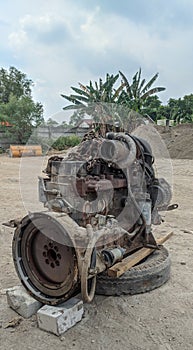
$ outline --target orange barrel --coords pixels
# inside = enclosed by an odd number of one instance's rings
[[[41,156],[42,154],[42,149],[41,145],[10,145],[9,153],[10,157],[15,157],[32,156]]]

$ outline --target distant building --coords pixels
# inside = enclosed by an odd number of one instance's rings
[[[86,132],[88,132],[89,129],[91,129],[94,123],[93,119],[83,119],[80,121],[74,126],[69,130],[70,132],[75,134],[79,136],[83,136]]]
[[[94,123],[92,119],[84,119],[80,121],[76,124],[75,128],[91,128],[93,124]]]

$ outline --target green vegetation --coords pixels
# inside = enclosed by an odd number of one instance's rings
[[[153,88],[152,86],[158,77],[158,73],[156,73],[147,83],[145,79],[141,79],[141,67],[139,70],[134,76],[132,80],[132,84],[131,85],[125,75],[121,72],[119,72],[123,80],[125,90],[123,90],[120,97],[121,97],[121,101],[129,107],[129,108],[138,112],[142,111],[145,105],[145,102],[149,99],[152,94],[158,93],[165,90],[165,88],[163,87],[155,87]]]
[[[0,115],[1,129],[4,129],[6,136],[13,142],[19,143],[23,144],[26,143],[33,131],[37,126],[41,125],[44,120],[43,117],[43,108],[42,104],[38,102],[34,102],[32,96],[32,87],[33,83],[32,80],[28,79],[26,75],[15,68],[11,66],[8,71],[2,68],[0,70]],[[6,127],[7,124],[12,127]]]
[[[71,135],[73,136],[63,136],[59,137],[56,141],[52,143],[52,148],[53,148],[60,151],[66,149],[70,147],[73,147],[79,144],[81,140],[81,138],[75,135]]]
[[[90,81],[88,85],[84,85],[79,82],[79,87],[71,87],[73,93],[68,96],[63,94],[61,96],[71,103],[63,108],[65,110],[74,110],[73,114],[71,117],[70,124],[74,125],[85,117],[86,114],[92,116],[96,122],[99,115],[104,121],[104,116],[106,116],[106,121],[120,121],[120,119],[126,124],[132,110],[144,116],[147,115],[155,122],[159,119],[173,120],[175,124],[182,123],[193,122],[193,94],[187,95],[182,98],[176,99],[171,98],[166,105],[163,105],[157,94],[165,90],[165,87],[155,87],[153,86],[158,76],[157,72],[147,83],[144,78],[142,79],[141,69],[139,69],[133,77],[131,83],[121,71],[116,75],[107,74],[104,82],[100,77],[99,82],[94,82]]]
[[[75,109],[80,109],[88,113],[89,111],[89,107],[98,102],[115,103],[118,101],[118,97],[122,88],[114,89],[114,85],[119,77],[118,73],[116,76],[107,74],[105,83],[100,77],[98,84],[96,81],[94,84],[90,81],[89,85],[85,86],[79,82],[79,88],[71,87],[76,94],[72,94],[69,96],[61,94],[62,97],[73,103],[64,108],[64,110]]]
[[[128,130],[143,116],[147,115],[155,122],[160,119],[166,119],[168,125],[171,119],[175,124],[182,123],[193,123],[193,94],[187,95],[178,99],[170,98],[166,105],[163,105],[157,94],[165,90],[165,87],[155,87],[154,85],[158,77],[158,72],[148,81],[142,77],[141,67],[135,74],[130,81],[123,72],[119,71],[117,75],[111,74],[106,74],[105,79],[99,78],[99,80],[94,82],[90,81],[87,86],[80,83],[78,87],[72,87],[73,93],[69,95],[62,94],[62,97],[71,103],[63,108],[65,110],[73,110],[69,124],[65,120],[60,124],[51,118],[44,122],[43,115],[43,108],[42,104],[33,100],[32,93],[33,81],[28,79],[26,75],[14,67],[8,69],[0,68],[0,128],[12,143],[18,143],[25,144],[28,140],[42,144],[44,148],[49,147],[51,141],[54,147],[59,150],[77,145],[80,141],[79,137],[75,136],[68,136],[61,137],[53,143],[52,139],[42,141],[37,136],[33,136],[38,126],[42,125],[50,127],[62,126],[64,130],[76,125],[83,119],[89,116],[93,118],[95,122],[103,122],[108,124],[117,125],[117,123]]]
[[[159,102],[157,96],[150,96],[154,94],[165,90],[165,87],[152,87],[158,76],[158,73],[153,76],[147,83],[145,79],[141,79],[141,69],[134,75],[131,85],[125,75],[121,72],[114,76],[107,73],[105,81],[100,78],[98,82],[92,82],[90,81],[88,85],[79,84],[79,88],[71,87],[74,93],[68,96],[66,94],[61,96],[72,103],[62,109],[66,110],[73,109],[74,113],[71,118],[71,123],[73,124],[84,118],[84,114],[91,115],[96,122],[100,118],[111,123],[118,122],[126,123],[131,111],[134,111],[142,113],[147,109],[146,113],[150,110],[152,103],[154,109],[157,101],[157,105]],[[119,83],[118,80],[121,76],[121,80]]]

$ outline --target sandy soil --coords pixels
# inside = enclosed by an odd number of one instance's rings
[[[160,134],[162,139],[165,143],[169,151],[170,156],[171,158],[186,159],[193,159],[193,123],[189,123],[191,124],[180,124],[174,127],[167,128],[162,126],[154,126]]]
[[[160,226],[154,228],[155,235],[159,235],[174,231],[174,236],[165,244],[170,251],[172,263],[171,278],[165,285],[151,292],[144,294],[130,296],[112,297],[96,296],[91,305],[85,305],[85,312],[83,320],[61,337],[54,336],[38,329],[35,316],[27,320],[23,320],[16,328],[5,328],[8,322],[18,315],[8,307],[6,302],[5,289],[19,284],[12,261],[11,248],[13,233],[12,229],[0,227],[0,350],[21,349],[25,350],[32,349],[44,350],[51,349],[75,349],[79,350],[100,349],[163,350],[193,350],[193,265],[192,261],[193,241],[192,208],[193,189],[192,185],[193,173],[193,160],[173,159],[172,162],[174,178],[174,191],[173,202],[179,203],[179,208],[173,212],[168,212],[164,223]],[[1,178],[0,223],[24,215],[32,202],[21,199],[19,174],[20,160],[0,156]],[[23,187],[30,197],[30,189],[27,191],[28,185],[27,177],[23,176],[24,182]],[[29,172],[33,176],[33,171],[29,168]]]

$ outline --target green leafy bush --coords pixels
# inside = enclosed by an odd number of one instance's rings
[[[53,148],[60,151],[66,149],[70,147],[73,147],[79,144],[81,140],[81,138],[75,135],[71,135],[73,136],[61,136],[52,144],[52,148]]]

